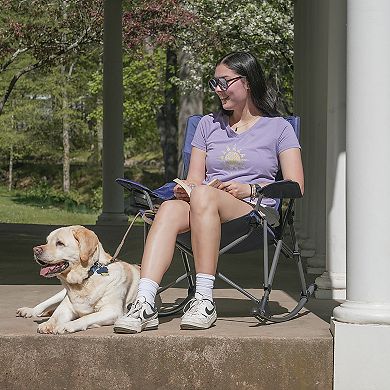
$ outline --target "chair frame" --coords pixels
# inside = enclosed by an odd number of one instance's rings
[[[221,273],[217,268],[216,276],[251,300],[255,305],[250,314],[263,323],[278,323],[290,320],[298,316],[301,310],[318,287],[314,284],[307,285],[305,278],[300,249],[298,243],[294,226],[294,200],[302,196],[298,183],[288,180],[279,180],[258,190],[258,200],[254,210],[249,213],[251,220],[248,232],[223,247],[219,251],[219,256],[227,252],[249,237],[256,230],[262,228],[263,240],[263,270],[264,274],[263,285],[263,296],[258,298]],[[272,315],[269,306],[269,299],[272,289],[272,285],[281,253],[289,259],[296,260],[301,287],[300,297],[295,307],[286,314],[282,315]],[[187,297],[177,304],[169,308],[162,308],[159,313],[160,317],[173,315],[181,311],[190,299],[194,296],[195,290],[194,273],[191,269],[190,258],[194,256],[190,248],[177,241],[175,246],[180,252],[184,267],[185,273],[166,285],[159,288],[158,295],[186,279],[188,284]],[[132,192],[140,209],[144,211],[145,207],[154,210],[156,202],[161,203],[165,196],[161,194],[168,188],[168,192],[173,190],[175,183],[169,183],[153,191],[144,186],[126,179],[117,179],[116,182]],[[280,199],[279,214],[279,227],[273,230],[266,219],[259,211],[261,207],[261,201],[263,197]],[[269,233],[270,229],[273,233],[272,242],[275,249],[270,268],[268,247],[270,237]],[[287,120],[292,124],[297,135],[299,138],[299,117],[288,117]],[[286,244],[283,240],[287,227],[289,231],[292,247]],[[289,199],[286,210],[282,212],[282,199]],[[149,226],[145,221],[144,226],[144,239],[145,241],[149,230]],[[195,123],[201,116],[197,115],[195,119]],[[184,170],[182,177],[184,177],[188,165]],[[187,155],[187,166],[189,160]],[[187,128],[191,117],[187,123]]]

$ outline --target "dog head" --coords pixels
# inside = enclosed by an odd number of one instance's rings
[[[88,271],[95,261],[99,260],[100,244],[98,238],[95,233],[82,226],[70,226],[57,229],[50,233],[47,239],[47,244],[34,247],[33,250],[35,260],[42,266],[40,275],[46,277],[56,277],[63,279],[72,284],[79,284],[88,277]]]

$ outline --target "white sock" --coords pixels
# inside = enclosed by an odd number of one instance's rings
[[[159,285],[154,281],[150,279],[146,278],[141,278],[139,283],[138,290],[137,298],[142,296],[145,297],[146,301],[147,302],[153,307],[154,307],[156,294],[159,287]]]
[[[210,300],[211,301],[213,301],[213,290],[215,278],[215,276],[207,274],[200,273],[196,273],[196,292],[202,294],[203,297]]]

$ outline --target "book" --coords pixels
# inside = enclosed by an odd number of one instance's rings
[[[177,178],[173,180],[173,181],[182,187],[186,192],[189,197],[193,188],[182,180],[178,178]],[[204,184],[213,187],[218,187],[218,186],[223,183],[218,179],[213,179],[213,180],[206,184]]]

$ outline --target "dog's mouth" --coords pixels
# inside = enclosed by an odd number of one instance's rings
[[[42,276],[48,278],[54,277],[64,271],[69,267],[69,263],[67,261],[63,261],[55,264],[48,264],[42,261],[43,260],[36,260],[42,267],[40,271],[40,276]]]

